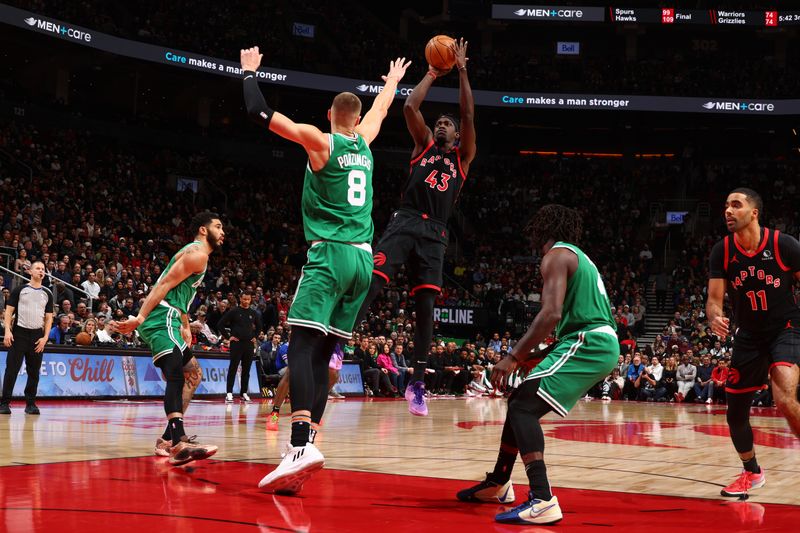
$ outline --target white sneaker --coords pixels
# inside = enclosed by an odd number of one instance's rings
[[[713,399],[712,398],[708,398],[706,402],[704,403],[708,404],[712,404],[713,403]]]
[[[248,403],[252,401],[247,393],[243,393],[241,397],[241,401],[244,402]]]
[[[557,497],[553,496],[551,500],[545,501],[534,499],[529,495],[530,499],[521,505],[497,514],[494,519],[499,523],[521,524],[543,524],[541,525],[553,524],[561,520],[563,517]]]
[[[279,465],[259,482],[258,487],[265,490],[280,493],[293,494],[297,493],[307,479],[324,466],[324,457],[314,444],[309,443],[304,446],[294,446],[288,449],[283,459]]]
[[[233,403],[233,397],[232,393],[226,393],[225,402],[228,403]]]

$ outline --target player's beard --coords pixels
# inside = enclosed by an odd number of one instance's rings
[[[215,235],[209,232],[207,239],[208,244],[211,246],[212,250],[218,250],[222,247],[222,243],[220,239]]]

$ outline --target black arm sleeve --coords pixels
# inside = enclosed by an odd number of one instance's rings
[[[249,116],[253,121],[268,130],[269,126],[274,111],[269,108],[265,100],[256,80],[255,72],[251,71],[244,71],[243,91],[246,108]]]
[[[800,243],[794,238],[792,236],[781,233],[778,240],[778,250],[781,261],[792,273],[800,272]]]
[[[711,279],[728,278],[724,268],[724,241],[719,241],[713,247],[710,255],[709,266],[709,275]]]

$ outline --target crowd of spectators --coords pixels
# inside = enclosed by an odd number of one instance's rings
[[[267,7],[251,0],[216,3],[147,2],[98,4],[60,0],[15,1],[11,3],[38,13],[114,35],[235,61],[243,45],[259,44],[266,53],[265,64],[275,68],[286,68],[375,80],[384,71],[387,59],[400,55],[416,59],[407,79],[418,80],[424,73],[423,51],[426,41],[436,33],[458,34],[471,39],[471,79],[476,89],[554,92],[767,98],[792,98],[800,88],[800,76],[792,67],[792,56],[800,52],[793,44],[782,52],[768,35],[756,35],[751,28],[716,29],[712,34],[701,27],[664,30],[656,25],[641,27],[632,58],[627,39],[612,24],[592,26],[581,31],[582,51],[578,57],[558,56],[554,43],[566,39],[564,29],[543,23],[532,40],[529,24],[509,25],[494,30],[485,23],[490,11],[488,4],[468,16],[457,11],[452,18],[437,24],[408,15],[405,34],[398,33],[400,11],[352,0],[330,3],[279,0]],[[294,35],[295,22],[314,26],[314,37]],[[439,83],[454,84],[456,79],[446,79]]]
[[[224,214],[227,238],[223,252],[212,255],[206,277],[189,310],[198,349],[227,350],[228,334],[216,327],[223,313],[235,305],[243,291],[251,291],[262,323],[260,342],[270,341],[277,333],[286,342],[289,331],[285,319],[306,250],[299,213],[299,191],[288,178],[298,169],[271,168],[269,174],[253,176],[252,171],[167,151],[145,153],[71,129],[40,131],[30,125],[10,123],[0,126],[0,147],[35,168],[33,182],[22,187],[0,166],[0,248],[12,270],[23,275],[33,260],[43,260],[56,296],[57,315],[50,342],[139,347],[138,337],[108,334],[108,321],[135,314],[172,254],[186,242],[186,223],[198,208],[215,208],[215,198],[178,191],[166,178],[167,169],[180,164],[234,185],[227,189],[232,209]],[[636,346],[649,309],[644,290],[652,280],[653,254],[648,245],[647,197],[665,192],[681,165],[671,160],[639,160],[631,162],[577,158],[487,158],[473,168],[474,179],[464,188],[455,222],[458,237],[447,260],[445,287],[436,303],[447,306],[484,307],[497,319],[492,328],[461,335],[469,339],[453,345],[439,323],[426,379],[430,390],[445,394],[492,393],[485,376],[495,360],[512,347],[520,327],[497,327],[516,305],[536,308],[541,292],[537,252],[531,250],[525,235],[525,223],[537,206],[555,201],[578,207],[584,216],[583,248],[597,264],[605,282],[619,329],[622,355],[639,349],[646,362],[657,356],[665,369],[676,344],[680,355],[725,357],[719,350],[730,346],[730,339],[714,339],[702,320],[707,257],[713,237],[690,242],[670,277],[671,302],[676,314],[654,346]],[[378,299],[354,338],[353,353],[363,364],[373,393],[395,394],[409,377],[407,356],[413,349],[414,312],[406,276],[402,271]],[[399,167],[376,176],[376,236],[381,232],[398,197]],[[19,279],[9,275],[1,277],[5,296]],[[791,182],[788,174],[773,175],[779,181]],[[619,391],[633,395],[623,381]],[[645,377],[639,388],[654,385]],[[654,392],[648,397],[672,399]],[[787,174],[794,167],[781,164]]]

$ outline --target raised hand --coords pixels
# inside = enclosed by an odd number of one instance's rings
[[[255,71],[259,68],[263,55],[259,51],[259,47],[255,46],[247,49],[240,49],[240,60],[243,71]]]
[[[456,59],[456,65],[459,70],[466,68],[466,65],[469,59],[466,55],[467,53],[468,41],[465,41],[463,37],[459,41],[455,41],[451,47]]]
[[[388,79],[392,78],[396,79],[398,83],[404,76],[408,67],[411,65],[411,61],[406,61],[406,57],[402,57],[390,62],[390,67],[389,72],[385,75],[381,77],[385,83]]]

